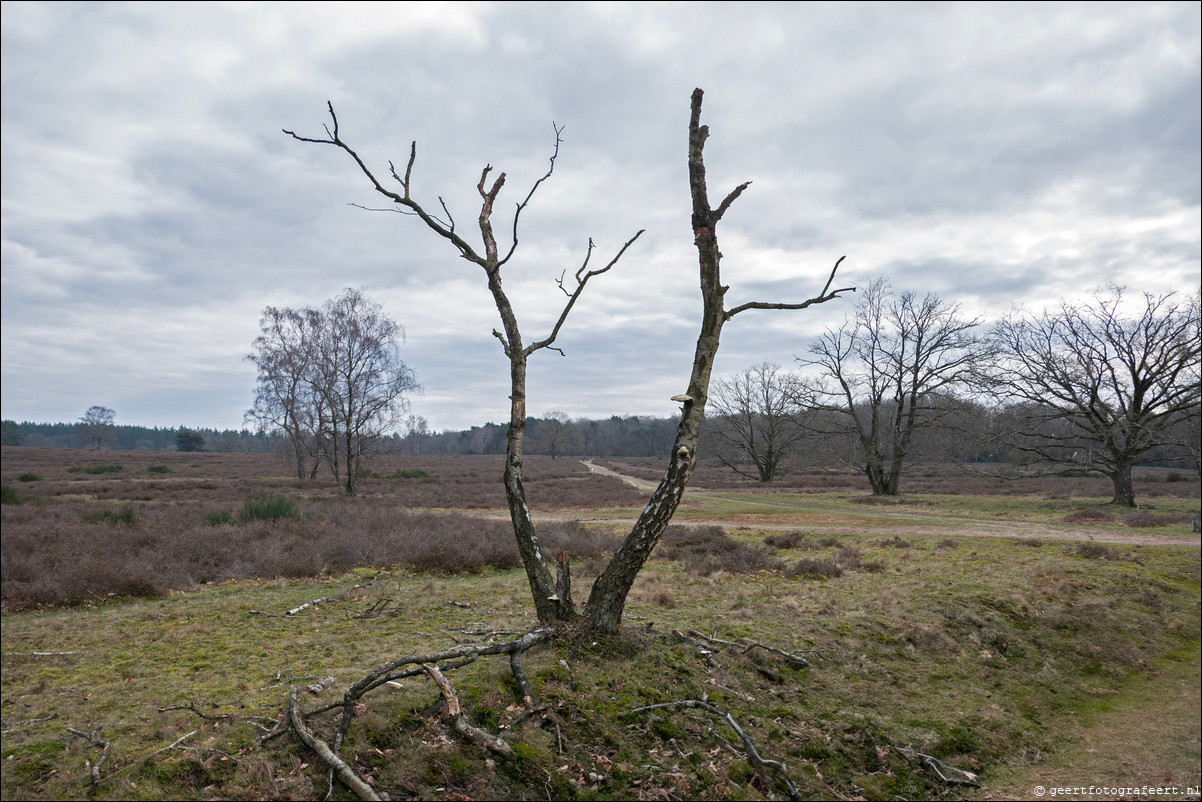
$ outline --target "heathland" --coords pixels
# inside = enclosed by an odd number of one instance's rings
[[[716,468],[699,471],[675,520],[632,593],[622,634],[604,638],[570,627],[524,655],[523,668],[540,715],[526,715],[508,660],[487,657],[447,673],[471,724],[513,746],[500,755],[462,738],[445,721],[439,691],[424,678],[398,679],[363,698],[340,754],[376,791],[396,799],[779,799],[791,783],[802,798],[1004,798],[1027,795],[1037,785],[1199,786],[1198,648],[1201,636],[1197,475],[1152,468],[1137,471],[1138,510],[1115,509],[1103,478],[1011,479],[969,475],[950,467],[908,477],[899,499],[873,498],[859,476],[834,472],[789,475],[765,487]],[[4,448],[2,457],[3,799],[304,799],[327,795],[327,766],[291,733],[260,742],[297,687],[306,711],[329,705],[367,672],[397,657],[516,638],[537,624],[506,516],[499,457],[393,457],[374,460],[355,498],[340,497],[332,482],[289,479],[287,465],[267,455]],[[663,467],[653,460],[538,459],[527,462],[527,489],[545,553],[568,552],[579,598],[644,504]],[[704,707],[639,709],[691,700],[725,712],[748,738]],[[319,736],[332,740],[338,710],[311,719]],[[785,771],[748,761],[747,742]],[[354,796],[335,779],[332,799]]]

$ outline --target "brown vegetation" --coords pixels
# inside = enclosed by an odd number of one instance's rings
[[[286,476],[290,466],[270,456],[247,454],[170,454],[139,452],[105,452],[7,447],[3,451],[3,481],[36,473],[38,480],[22,482],[23,503],[3,505],[2,604],[8,609],[59,603],[80,603],[111,596],[154,596],[200,584],[248,578],[301,578],[341,572],[357,566],[399,566],[437,572],[478,572],[490,567],[504,570],[521,564],[508,524],[448,510],[504,508],[505,500],[499,481],[500,457],[412,457],[375,460],[372,477],[361,479],[359,500],[346,499],[329,481],[300,481]],[[554,508],[640,503],[639,494],[615,479],[593,475],[578,462],[533,458],[528,473],[531,498]],[[588,560],[615,551],[617,539],[568,521],[541,526],[540,539],[549,552],[567,551],[575,560]],[[300,516],[248,521],[240,512],[248,500],[288,502]],[[426,474],[417,478],[382,478],[402,470]],[[122,467],[96,474],[87,469],[98,465]]]

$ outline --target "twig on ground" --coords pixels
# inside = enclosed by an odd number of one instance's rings
[[[894,747],[902,755],[912,760],[916,760],[930,769],[941,782],[950,785],[957,785],[973,787],[980,787],[975,773],[963,770],[946,764],[934,757],[917,751],[908,747]]]
[[[111,748],[111,741],[100,740],[96,735],[103,725],[99,725],[89,733],[73,728],[66,728],[69,734],[86,740],[91,745],[102,748],[101,754],[94,762],[86,759],[86,764],[89,769],[92,785],[96,787],[101,781],[100,768],[109,755]]]
[[[21,727],[52,720],[58,717],[58,713],[54,713],[45,717],[36,718],[20,721],[10,723],[6,721],[0,721],[0,731],[8,732],[17,727]]]
[[[772,768],[792,800],[802,800],[801,796],[788,776],[786,766],[779,761],[763,758],[751,740],[730,714],[704,701],[690,699],[636,708],[628,712],[633,715],[659,709],[694,708],[703,710],[724,720],[732,728],[742,741],[746,755],[753,768],[768,779],[765,769]]]

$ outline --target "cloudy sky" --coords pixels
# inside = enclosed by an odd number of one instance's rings
[[[95,403],[116,409],[118,424],[239,428],[253,395],[255,369],[245,361],[264,307],[317,305],[348,287],[360,287],[408,331],[402,354],[426,389],[412,405],[438,431],[507,418],[507,374],[483,273],[411,217],[357,207],[383,205],[345,153],[283,135],[321,136],[332,100],[345,138],[382,176],[418,142],[413,195],[431,208],[442,198],[465,233],[480,211],[475,186],[486,163],[509,176],[494,218],[505,232],[514,206],[546,169],[556,125],[565,126],[557,169],[523,214],[519,250],[503,275],[528,340],[545,337],[563,301],[554,279],[580,265],[590,236],[605,260],[639,228],[647,231],[616,268],[588,288],[559,340],[565,355],[543,351],[530,366],[529,410],[591,417],[673,413],[687,378],[700,312],[686,170],[687,123],[692,89],[704,88],[709,188],[715,202],[744,180],[753,182],[719,227],[729,302],[803,300],[818,292],[836,258],[847,255],[839,283],[861,286],[884,274],[898,290],[931,291],[989,319],[1020,303],[1033,310],[1113,281],[1138,292],[1195,291],[1200,282],[1200,5],[1196,3],[1017,4],[601,3],[3,3],[2,10],[2,412],[4,419],[71,422]],[[852,308],[850,299],[801,312],[747,312],[728,325],[716,372],[727,375],[766,360],[785,365]]]

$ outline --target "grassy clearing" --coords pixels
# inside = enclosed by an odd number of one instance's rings
[[[556,798],[761,798],[765,789],[714,719],[692,711],[629,716],[635,706],[702,697],[733,715],[767,756],[783,759],[807,797],[862,794],[868,798],[923,797],[948,793],[898,751],[907,745],[990,779],[1061,752],[1078,733],[1080,711],[1103,708],[1141,682],[1157,658],[1198,643],[1198,551],[1160,547],[1118,548],[1119,559],[1098,559],[1058,543],[1032,548],[1019,541],[935,538],[826,538],[798,537],[786,548],[767,548],[782,563],[854,549],[883,570],[847,570],[836,578],[690,571],[687,561],[654,559],[631,596],[628,633],[608,640],[573,631],[527,656],[525,667],[540,701],[554,705],[566,747],[557,755],[553,734],[530,725],[519,732],[516,757],[502,762],[443,734],[422,716],[438,694],[419,680],[370,696],[343,752],[397,798],[525,798],[545,796],[548,782]],[[333,676],[334,690],[307,700],[311,707],[393,656],[447,647],[486,632],[518,632],[533,624],[521,570],[470,575],[389,574],[343,599],[288,618],[271,615],[366,582],[367,570],[320,580],[230,582],[168,597],[3,615],[4,798],[83,798],[90,795],[84,761],[96,753],[77,740],[66,746],[66,727],[100,732],[114,746],[95,798],[297,798],[324,794],[324,773],[291,737],[253,752],[254,725],[278,715],[289,683],[304,686]],[[493,731],[513,716],[513,685],[504,661],[483,661],[450,674],[475,723]],[[692,646],[660,635],[675,629],[805,651],[812,665],[801,670],[766,653],[716,652],[714,668]],[[383,598],[393,599],[392,614],[357,621],[349,617]],[[184,745],[224,752],[155,752],[194,730]],[[734,539],[762,547],[764,533],[742,531]],[[187,710],[158,711],[191,702],[211,720]]]
[[[1198,537],[1176,522],[1150,530],[1178,545],[1139,545],[1148,532],[1101,505],[1112,517],[1063,521],[1097,499],[955,494],[911,497],[896,505],[865,504],[850,492],[739,494],[721,489],[697,494],[686,509],[694,521],[733,520],[738,526],[673,528],[634,587],[622,636],[604,639],[569,628],[522,660],[539,702],[553,706],[562,738],[529,722],[513,733],[514,755],[498,759],[446,732],[429,711],[439,695],[426,681],[408,680],[366,696],[341,754],[394,799],[758,799],[781,793],[749,768],[740,745],[723,723],[695,709],[630,714],[638,706],[701,698],[731,714],[766,757],[782,760],[805,798],[1004,798],[1038,775],[1079,765],[1081,742],[1119,710],[1124,728],[1099,748],[1138,755],[1151,783],[1197,771],[1197,755],[1186,749],[1142,751],[1136,730],[1198,731],[1197,699],[1159,686],[1172,659],[1196,653],[1202,634]],[[392,658],[522,633],[534,624],[525,576],[512,560],[503,522],[406,508],[385,490],[446,499],[453,484],[469,507],[495,512],[482,463],[423,462],[425,477],[368,479],[374,491],[355,501],[269,473],[263,460],[192,454],[171,462],[172,477],[157,477],[131,455],[121,455],[127,471],[95,477],[70,472],[78,451],[48,465],[5,449],[4,480],[35,469],[43,481],[20,488],[33,503],[4,506],[3,698],[3,799],[281,799],[325,796],[325,770],[291,734],[254,750],[257,727],[280,714],[290,684],[300,687],[307,710],[332,701],[351,683]],[[475,725],[495,733],[516,717],[514,683],[506,661],[494,657],[448,673]],[[622,525],[543,525],[544,547],[572,551],[577,600],[583,599]],[[561,464],[543,473],[544,492],[597,503],[553,514],[602,519],[616,509],[614,485]],[[904,754],[907,747],[978,774],[984,789],[948,788]],[[245,500],[276,494],[295,502],[302,517],[240,524],[237,512]],[[709,657],[672,631],[731,641],[747,639],[806,656],[806,668],[770,652],[709,643]],[[66,731],[97,728],[112,747],[94,789],[86,767],[100,752]],[[58,593],[76,586],[70,606],[15,605],[8,594]],[[1159,496],[1151,515],[1173,515],[1172,503],[1196,509],[1195,497]],[[87,515],[129,507],[132,520],[87,522]],[[176,584],[127,582],[144,567]],[[982,538],[966,534],[1000,525],[1020,537]],[[319,715],[313,726],[330,739],[334,719]],[[328,678],[334,682],[318,695],[303,689]],[[1135,730],[1131,703],[1148,711]],[[1086,533],[1075,539],[1049,539],[1049,532]],[[378,467],[380,475],[410,468],[403,463]],[[283,612],[325,597],[293,617]]]

